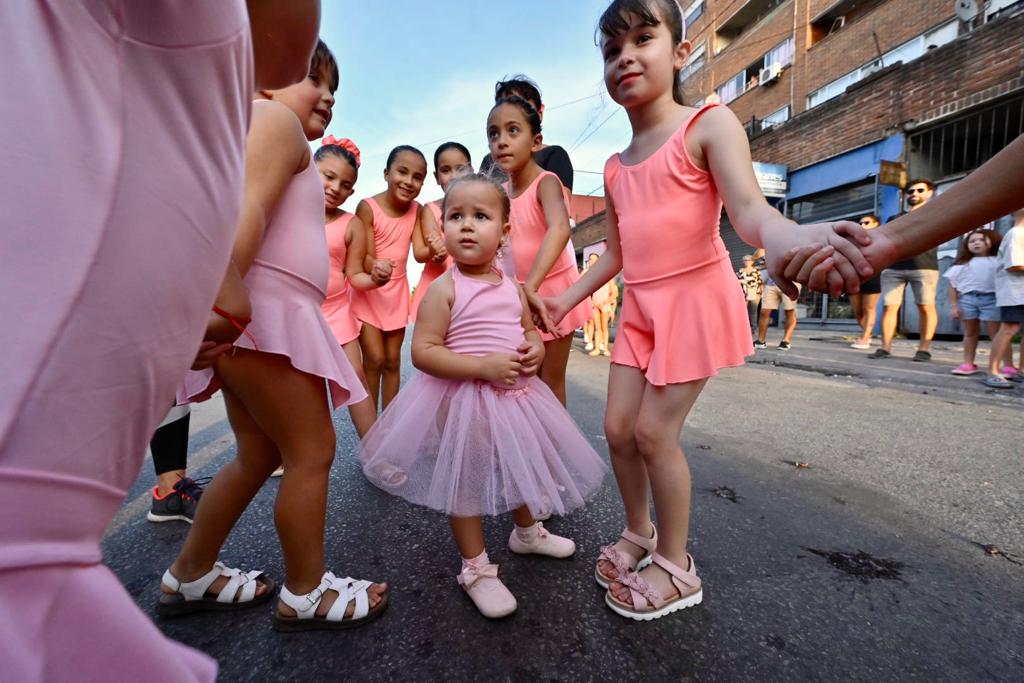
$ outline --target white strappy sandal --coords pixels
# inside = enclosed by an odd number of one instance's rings
[[[283,632],[292,632],[310,630],[338,630],[356,627],[367,623],[379,617],[388,605],[388,593],[382,594],[380,601],[374,608],[370,609],[368,590],[374,583],[367,580],[357,580],[349,577],[339,578],[330,572],[326,572],[317,588],[307,594],[297,595],[293,593],[285,586],[281,587],[279,601],[296,611],[296,616],[290,617],[282,616],[279,611],[275,614],[274,629]],[[334,590],[339,596],[325,616],[317,616],[316,612],[326,592]],[[348,606],[353,600],[355,604],[351,615],[345,616]]]
[[[163,575],[162,584],[175,592],[174,594],[162,593],[156,607],[157,614],[162,617],[169,617],[204,611],[231,611],[253,607],[266,602],[272,597],[275,586],[275,582],[259,570],[244,572],[236,568],[229,568],[218,561],[209,572],[195,581],[183,582],[173,576],[169,568]],[[207,594],[212,584],[220,577],[228,577],[228,581],[215,597]],[[257,595],[256,591],[261,584],[267,588],[262,594]]]

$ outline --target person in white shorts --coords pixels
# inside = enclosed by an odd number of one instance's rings
[[[791,340],[797,324],[796,307],[796,300],[785,295],[770,276],[766,270],[762,270],[761,275],[765,283],[761,301],[761,309],[758,324],[758,335],[754,345],[755,350],[767,348],[766,337],[772,311],[778,310],[781,306],[784,312],[784,335],[777,348],[781,350],[787,350],[791,348]],[[763,248],[754,253],[759,260],[758,268],[763,268]]]

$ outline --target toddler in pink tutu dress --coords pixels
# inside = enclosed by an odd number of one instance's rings
[[[512,512],[516,527],[508,542],[512,552],[564,558],[575,553],[574,541],[549,533],[534,516],[549,510],[562,514],[578,507],[599,487],[607,469],[550,389],[535,376],[544,356],[544,345],[533,326],[524,299],[516,284],[493,265],[496,254],[509,229],[509,199],[499,184],[477,173],[453,180],[442,209],[446,246],[456,265],[432,283],[421,304],[412,342],[412,361],[422,372],[409,381],[364,439],[360,455],[365,475],[377,486],[409,501],[447,513],[463,562],[457,579],[485,617],[499,618],[516,610],[516,600],[497,576],[497,566],[489,563],[484,546],[481,516]]]

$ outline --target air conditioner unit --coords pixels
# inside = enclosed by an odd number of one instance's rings
[[[780,78],[782,71],[782,65],[778,63],[774,63],[767,67],[760,69],[758,79],[758,84],[761,86],[766,86],[776,81]]]

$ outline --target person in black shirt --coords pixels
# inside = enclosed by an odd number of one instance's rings
[[[920,362],[931,361],[930,346],[938,321],[935,298],[939,274],[938,267],[937,248],[932,248],[910,258],[894,263],[881,273],[881,285],[884,308],[882,323],[882,346],[868,357],[875,360],[891,357],[891,347],[897,324],[899,310],[903,300],[906,285],[910,283],[920,317],[920,339],[913,360]],[[928,179],[917,179],[910,182],[905,191],[909,211],[913,211],[925,205],[934,196],[934,184]]]
[[[521,97],[529,102],[543,119],[544,109],[539,88],[536,83],[524,75],[518,74],[495,83],[495,102],[502,98],[514,95]],[[544,145],[540,150],[534,153],[534,160],[542,169],[555,173],[563,184],[571,193],[573,186],[573,167],[568,154],[565,149],[557,145]],[[494,164],[491,154],[487,154],[481,163],[480,172],[506,180],[503,170]]]

